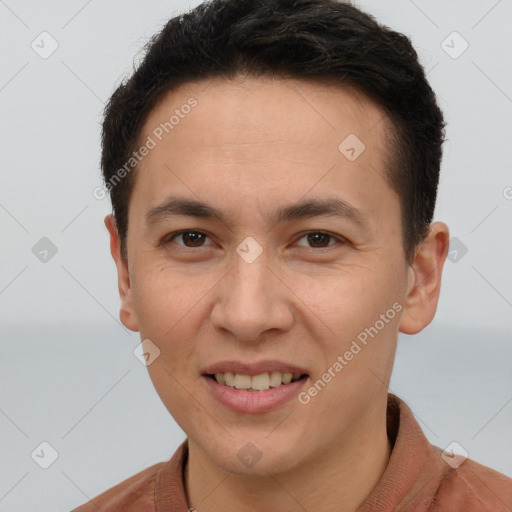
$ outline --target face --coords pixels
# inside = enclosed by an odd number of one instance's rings
[[[129,329],[138,330],[156,357],[147,368],[161,400],[191,441],[223,469],[240,474],[290,471],[351,440],[355,442],[382,413],[394,358],[398,330],[418,330],[408,302],[417,280],[414,268],[406,264],[403,250],[399,198],[384,179],[387,154],[385,131],[390,128],[380,108],[354,91],[302,81],[245,78],[189,84],[169,93],[151,112],[140,135],[141,143],[156,142],[139,166],[129,208],[126,263],[119,256],[115,227],[108,218],[114,256],[118,265],[122,321]],[[243,463],[246,455],[262,459],[255,465]],[[162,126],[173,115],[172,128]],[[262,390],[238,390],[248,386]],[[421,328],[429,322],[421,317]]]

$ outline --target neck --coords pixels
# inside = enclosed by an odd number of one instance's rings
[[[307,510],[321,510],[327,512],[355,512],[375,488],[387,466],[392,448],[387,436],[385,406],[383,415],[382,408],[361,424],[352,424],[350,433],[329,446],[313,460],[303,462],[292,470],[285,473],[272,472],[264,476],[237,475],[224,470],[216,465],[208,455],[195,443],[189,439],[188,444],[189,450],[184,482],[189,506],[200,512],[213,512],[222,509],[243,512],[275,512],[285,510],[292,512],[303,512]]]

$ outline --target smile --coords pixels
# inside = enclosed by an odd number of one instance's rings
[[[298,374],[274,372],[262,372],[252,376],[245,374],[237,374],[230,372],[225,373],[205,374],[201,377],[206,386],[207,391],[216,401],[234,412],[239,413],[259,414],[271,411],[295,399],[305,388],[310,379],[309,374]]]
[[[265,372],[252,376],[246,374],[234,373],[230,372],[211,374],[207,376],[214,379],[220,384],[238,390],[244,390],[258,392],[265,391],[274,388],[289,384],[298,380],[305,376],[304,374],[281,373],[277,371]]]

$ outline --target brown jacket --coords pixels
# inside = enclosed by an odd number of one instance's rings
[[[356,512],[512,512],[512,479],[467,458],[459,467],[446,454],[443,460],[441,449],[429,443],[407,405],[393,394],[388,394],[387,429],[393,448],[388,465],[377,486]],[[169,461],[159,463],[148,468],[107,490],[89,502],[71,512],[185,512],[189,510],[183,485],[183,472],[187,455],[187,440],[185,440]]]

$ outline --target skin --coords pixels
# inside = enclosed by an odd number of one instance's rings
[[[189,440],[189,458],[184,477],[189,504],[200,512],[224,510],[255,511],[355,511],[376,486],[388,463],[391,447],[386,432],[386,400],[399,332],[413,335],[432,322],[437,307],[443,265],[447,256],[449,232],[445,223],[434,222],[409,265],[403,251],[399,198],[384,179],[387,151],[384,136],[390,125],[377,105],[354,90],[301,80],[240,77],[185,85],[169,93],[149,114],[139,140],[143,140],[193,95],[199,104],[144,158],[137,171],[128,220],[127,261],[122,257],[114,216],[105,217],[117,270],[123,325],[153,342],[162,352],[147,369],[159,396]],[[255,414],[235,413],[217,401],[204,384],[201,372],[209,364],[224,360],[258,361],[273,358],[306,368],[312,384],[348,349],[359,333],[374,323],[397,302],[403,309],[306,405],[294,399],[270,412]],[[363,227],[348,219],[324,215],[276,224],[269,214],[278,206],[285,206],[307,198],[339,197],[359,210],[367,221]],[[228,215],[228,221],[181,216],[164,218],[149,227],[144,218],[148,210],[164,202],[170,195],[204,201]],[[352,163],[337,148],[349,134],[355,134],[367,147]],[[247,263],[235,250],[248,235],[254,238],[264,251],[253,263]],[[250,441],[263,456],[252,468],[244,465],[236,454]],[[183,229],[207,234],[201,243],[179,236],[171,240],[172,234]],[[311,240],[305,234],[325,231],[333,236]]]

